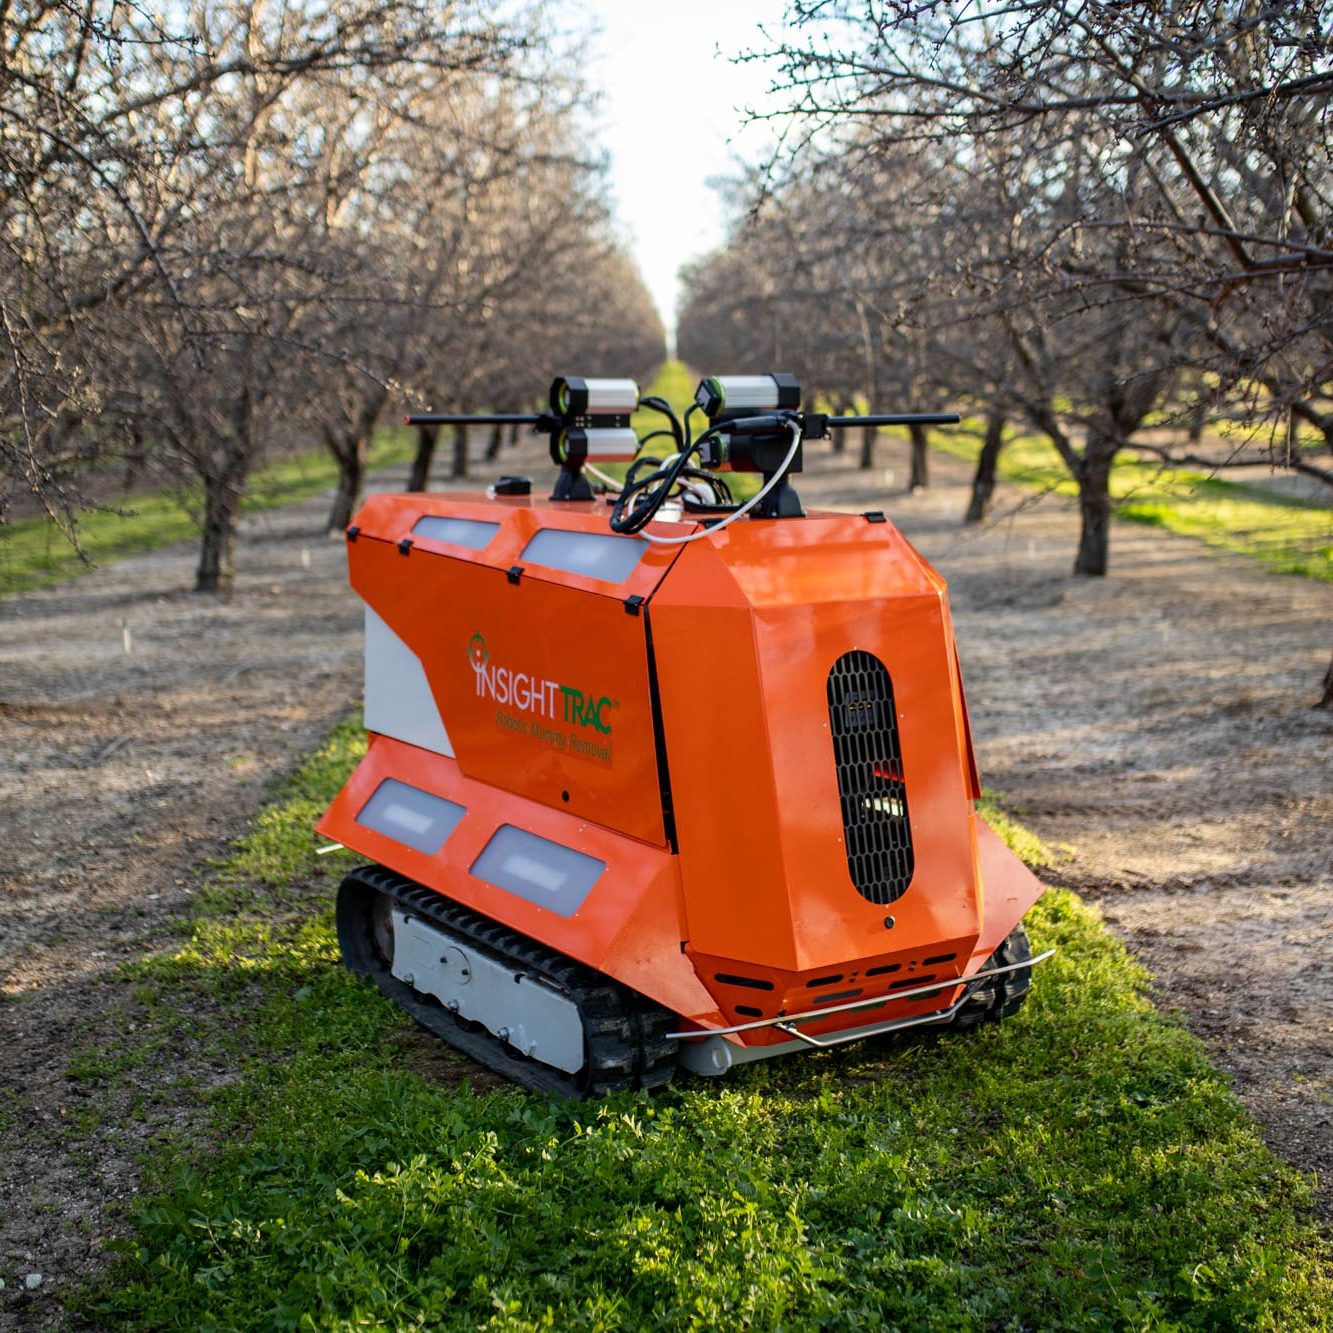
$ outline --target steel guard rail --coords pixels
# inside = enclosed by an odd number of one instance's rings
[[[668,1040],[698,1040],[716,1036],[729,1036],[749,1031],[773,1027],[814,1047],[828,1047],[886,1032],[950,1019],[982,984],[998,976],[1036,966],[1052,957],[1057,950],[1051,948],[1033,958],[980,972],[969,978],[955,978],[887,995],[814,1010],[726,1027],[671,1032],[665,1035]],[[852,1012],[950,989],[960,985],[966,987],[959,999],[949,1008],[933,1014],[889,1021],[881,1027],[856,1029],[822,1038],[813,1037],[798,1030],[795,1024],[819,1020],[838,1013]]]

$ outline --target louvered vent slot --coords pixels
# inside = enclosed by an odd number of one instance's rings
[[[914,872],[914,857],[891,677],[883,663],[870,653],[858,650],[838,658],[828,676],[827,695],[849,871],[854,885],[863,896],[876,904],[888,904],[905,893]]]

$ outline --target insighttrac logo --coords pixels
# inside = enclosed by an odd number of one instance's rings
[[[612,728],[608,715],[615,704],[609,697],[563,685],[535,674],[493,663],[484,636],[477,630],[468,642],[467,650],[469,662],[474,672],[477,697],[533,714],[546,719],[589,728],[605,735],[611,734]]]

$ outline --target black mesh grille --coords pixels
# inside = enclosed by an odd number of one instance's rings
[[[891,903],[905,892],[913,875],[914,857],[891,679],[885,665],[870,653],[857,650],[844,655],[836,661],[828,676],[827,693],[849,872],[854,885],[864,897],[878,904]]]

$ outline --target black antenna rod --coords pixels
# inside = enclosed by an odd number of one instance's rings
[[[835,427],[909,425],[932,425],[957,424],[962,420],[958,413],[919,413],[913,414],[869,415],[859,416],[830,416],[825,419],[828,426]]]
[[[417,426],[470,424],[485,425],[529,424],[535,425],[551,419],[549,413],[511,414],[489,414],[423,413],[404,416],[404,424]]]

